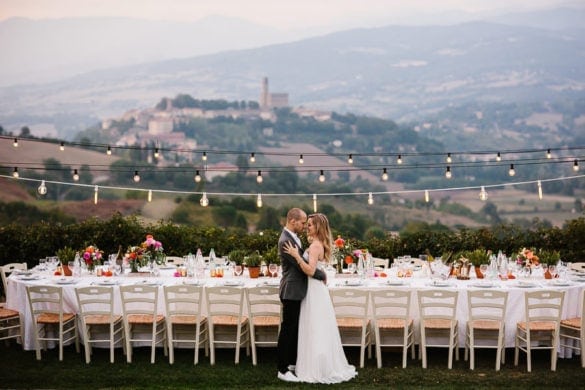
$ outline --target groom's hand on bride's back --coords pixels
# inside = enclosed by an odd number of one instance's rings
[[[318,268],[316,268],[314,274],[313,273],[313,278],[324,282],[325,284],[327,281],[327,274],[322,270]]]

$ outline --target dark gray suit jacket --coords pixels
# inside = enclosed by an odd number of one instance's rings
[[[286,242],[290,242],[298,247],[295,240],[288,231],[283,229],[278,244],[278,250],[282,268],[282,275],[279,292],[280,299],[291,300],[303,300],[307,291],[308,279],[297,263],[295,258],[285,252],[284,251],[283,247]],[[315,273],[312,277],[318,280],[326,280],[326,274],[321,269],[316,269]],[[303,253],[302,248],[299,248],[299,253],[302,257]]]

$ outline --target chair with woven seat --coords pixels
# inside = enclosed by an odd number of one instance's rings
[[[47,342],[57,342],[59,350],[59,360],[63,361],[63,348],[65,344],[73,341],[77,352],[79,352],[79,343],[77,323],[77,317],[75,313],[70,313],[64,312],[63,303],[63,295],[62,288],[54,286],[31,285],[26,288],[30,312],[34,327],[34,340],[37,360],[41,360],[41,342],[44,350]]]
[[[165,259],[166,263],[169,265],[181,266],[184,264],[184,260],[183,257],[175,256],[167,256]]]
[[[579,351],[581,356],[581,362],[582,368],[585,368],[585,355],[584,351],[585,341],[585,288],[581,295],[581,316],[560,321],[560,347],[568,348],[574,350]]]
[[[500,365],[505,362],[504,344],[505,328],[505,315],[507,306],[508,292],[504,291],[484,290],[470,290],[468,293],[468,305],[469,315],[466,330],[465,355],[465,361],[469,357],[471,371],[475,366],[475,349],[496,349],[496,371],[500,371]],[[490,340],[496,342],[489,343]]]
[[[7,298],[7,290],[8,292],[7,283],[7,279],[12,272],[20,270],[20,271],[24,271],[28,270],[26,261],[21,263],[11,263],[0,266],[0,276],[2,283],[4,298]]]
[[[281,304],[279,296],[279,288],[274,286],[262,286],[258,287],[246,288],[246,298],[248,310],[252,356],[253,365],[257,365],[257,354],[256,347],[261,346],[265,347],[270,346],[276,347],[281,323]]]
[[[575,262],[570,265],[570,270],[576,271],[579,272],[585,272],[585,262]]]
[[[22,333],[23,330],[21,325],[22,323],[21,317],[19,312],[17,311],[1,307],[0,310],[0,340],[4,340],[7,344],[9,339],[23,340]]]
[[[374,267],[378,267],[382,269],[387,269],[389,266],[389,259],[387,259],[372,257]]]
[[[422,367],[427,369],[427,347],[435,347],[448,348],[448,369],[452,369],[453,357],[453,352],[455,352],[455,359],[459,361],[458,340],[458,321],[456,317],[456,312],[458,296],[458,291],[440,290],[423,290],[418,292],[418,300],[420,316],[420,346],[422,361]],[[428,342],[428,338],[434,340],[432,343]],[[441,340],[446,338],[446,342],[440,343]]]
[[[410,316],[411,292],[406,290],[374,290],[370,292],[373,310],[375,343],[377,363],[378,368],[382,368],[382,347],[398,347],[402,348],[402,367],[406,369],[408,350],[411,349],[411,358],[415,359],[414,330],[413,320]]]
[[[246,346],[247,355],[249,356],[249,344],[250,338],[248,318],[243,315],[245,289],[237,287],[219,286],[205,288],[206,296],[209,334],[210,354],[210,364],[215,365],[215,345],[235,347],[235,364],[239,364],[240,350],[241,346]]]
[[[174,364],[174,347],[176,343],[194,345],[194,365],[198,364],[200,346],[204,345],[206,357],[209,355],[208,340],[208,327],[207,318],[202,315],[203,287],[192,285],[169,285],[164,287],[164,292],[166,312],[167,336],[169,355],[169,363]]]
[[[124,285],[120,287],[122,303],[126,348],[127,362],[132,363],[132,349],[133,343],[150,342],[151,350],[151,363],[155,363],[156,345],[162,345],[164,350],[164,355],[167,356],[166,330],[164,315],[157,314],[158,302],[158,286],[136,285]]]
[[[369,300],[369,291],[352,288],[342,288],[330,290],[330,294],[343,347],[360,347],[360,368],[364,367],[365,355],[366,347],[368,350],[368,358],[371,358],[372,334],[371,322],[368,314]]]
[[[548,349],[551,353],[551,371],[556,371],[557,355],[557,349],[559,342],[559,334],[561,317],[565,291],[559,291],[543,290],[544,291],[525,292],[525,321],[517,322],[515,344],[514,365],[518,366],[519,354],[520,349],[527,354],[527,371],[531,373],[531,354],[532,350],[539,350]]]
[[[89,286],[75,289],[79,310],[78,316],[80,317],[81,327],[85,352],[85,361],[89,364],[91,360],[92,350],[92,344],[108,343],[110,352],[110,362],[114,364],[114,352],[116,345],[122,345],[125,351],[123,320],[122,316],[114,314],[114,295],[112,287]]]

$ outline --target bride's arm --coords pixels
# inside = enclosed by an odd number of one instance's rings
[[[303,272],[308,276],[313,277],[317,268],[318,253],[320,253],[319,246],[322,247],[319,242],[313,242],[310,246],[308,251],[309,257],[309,263],[305,262],[303,258],[301,257],[297,248],[295,245],[289,245],[286,243],[283,249],[287,253],[293,257]]]

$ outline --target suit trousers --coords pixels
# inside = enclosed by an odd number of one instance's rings
[[[282,299],[282,320],[281,327],[278,339],[277,349],[278,359],[278,371],[282,373],[287,373],[289,365],[295,365],[297,357],[298,331],[301,301],[299,300],[288,300]]]

